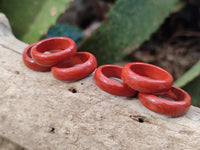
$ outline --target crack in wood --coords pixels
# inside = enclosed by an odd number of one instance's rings
[[[17,51],[13,49],[11,49],[11,48],[0,43],[0,46],[4,48],[12,51],[16,53],[16,54],[20,54],[20,55],[22,54]]]

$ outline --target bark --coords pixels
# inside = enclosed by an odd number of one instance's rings
[[[192,106],[187,114],[181,117],[173,118],[165,116],[152,112],[144,107],[137,98],[128,98],[113,96],[102,91],[96,86],[92,75],[82,80],[74,82],[64,82],[56,80],[51,74],[51,72],[38,72],[30,70],[23,64],[22,57],[23,50],[27,45],[14,37],[7,19],[4,15],[0,13],[0,104],[0,135],[31,150],[43,150],[86,149],[113,149],[117,150],[150,149],[196,149],[200,148],[200,109]]]

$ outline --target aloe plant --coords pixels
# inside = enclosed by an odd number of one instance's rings
[[[42,35],[47,32],[48,28],[49,27],[53,24],[54,24],[58,16],[64,11],[67,6],[67,4],[72,0],[19,0],[21,1],[15,0],[1,0],[0,3],[0,11],[6,14],[9,19],[11,25],[14,33],[16,37],[23,41],[28,43],[32,43],[39,40]]]
[[[195,105],[199,104],[200,102],[200,60],[190,69],[180,78],[176,81],[175,81],[174,85],[178,87],[180,87],[187,91],[190,95],[192,99],[192,104]]]
[[[90,51],[96,55],[99,64],[110,63],[116,62],[121,60],[134,49],[150,37],[151,34],[158,28],[174,7],[178,0],[167,0],[169,1],[161,0],[118,0],[112,8],[109,13],[107,17],[107,22],[102,23],[99,29],[97,29],[95,33],[85,42],[81,48],[81,50],[86,51]]]

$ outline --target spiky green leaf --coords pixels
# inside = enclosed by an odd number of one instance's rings
[[[19,0],[1,0],[0,3],[0,11],[6,14],[9,19],[11,25],[14,33],[16,37],[23,41],[28,43],[32,43],[39,40],[41,36],[42,35],[47,32],[48,28],[53,24],[54,24],[58,16],[64,11],[67,6],[67,4],[72,0]]]
[[[174,85],[178,87],[182,87],[186,85],[186,84],[190,82],[199,76],[200,76],[200,60],[189,70],[180,78],[174,82]],[[200,90],[200,87],[199,88]]]
[[[108,15],[108,21],[103,23],[100,28],[96,30],[96,31],[85,43],[81,48],[81,50],[86,51],[91,51],[97,58],[99,64],[112,63],[120,60],[143,42],[149,38],[152,33],[156,31],[156,30],[160,25],[163,21],[169,14],[178,0],[122,0],[118,0],[110,11]]]

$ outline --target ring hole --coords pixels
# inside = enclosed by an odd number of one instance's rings
[[[54,53],[64,50],[62,49],[56,49],[54,50],[46,51],[43,53],[48,54]]]
[[[79,65],[81,64],[76,64],[71,66],[70,67],[80,66]]]
[[[134,64],[131,66],[130,67],[131,70],[136,74],[144,77],[147,78],[155,80],[166,80],[166,78],[169,78],[169,74],[168,73],[167,74],[165,70],[157,66],[154,66],[149,64],[145,64],[141,63],[142,64]]]
[[[79,66],[81,64],[72,64],[69,62],[70,63],[66,63],[60,64],[57,66],[60,68],[69,68]]]
[[[122,83],[124,82],[120,79],[115,77],[109,77],[111,79]]]
[[[46,54],[51,54],[53,52],[47,51],[43,52]]]
[[[164,93],[156,94],[156,96],[160,97],[160,98],[172,101],[181,101],[185,99],[185,94],[181,91],[176,88],[172,87],[168,92]]]
[[[70,68],[75,67],[81,65],[79,64],[75,64],[73,65],[67,65],[69,66],[65,65],[67,66],[63,66],[60,68]]]
[[[161,96],[157,96],[159,97],[167,100],[174,101],[176,101],[174,99],[167,97]]]

